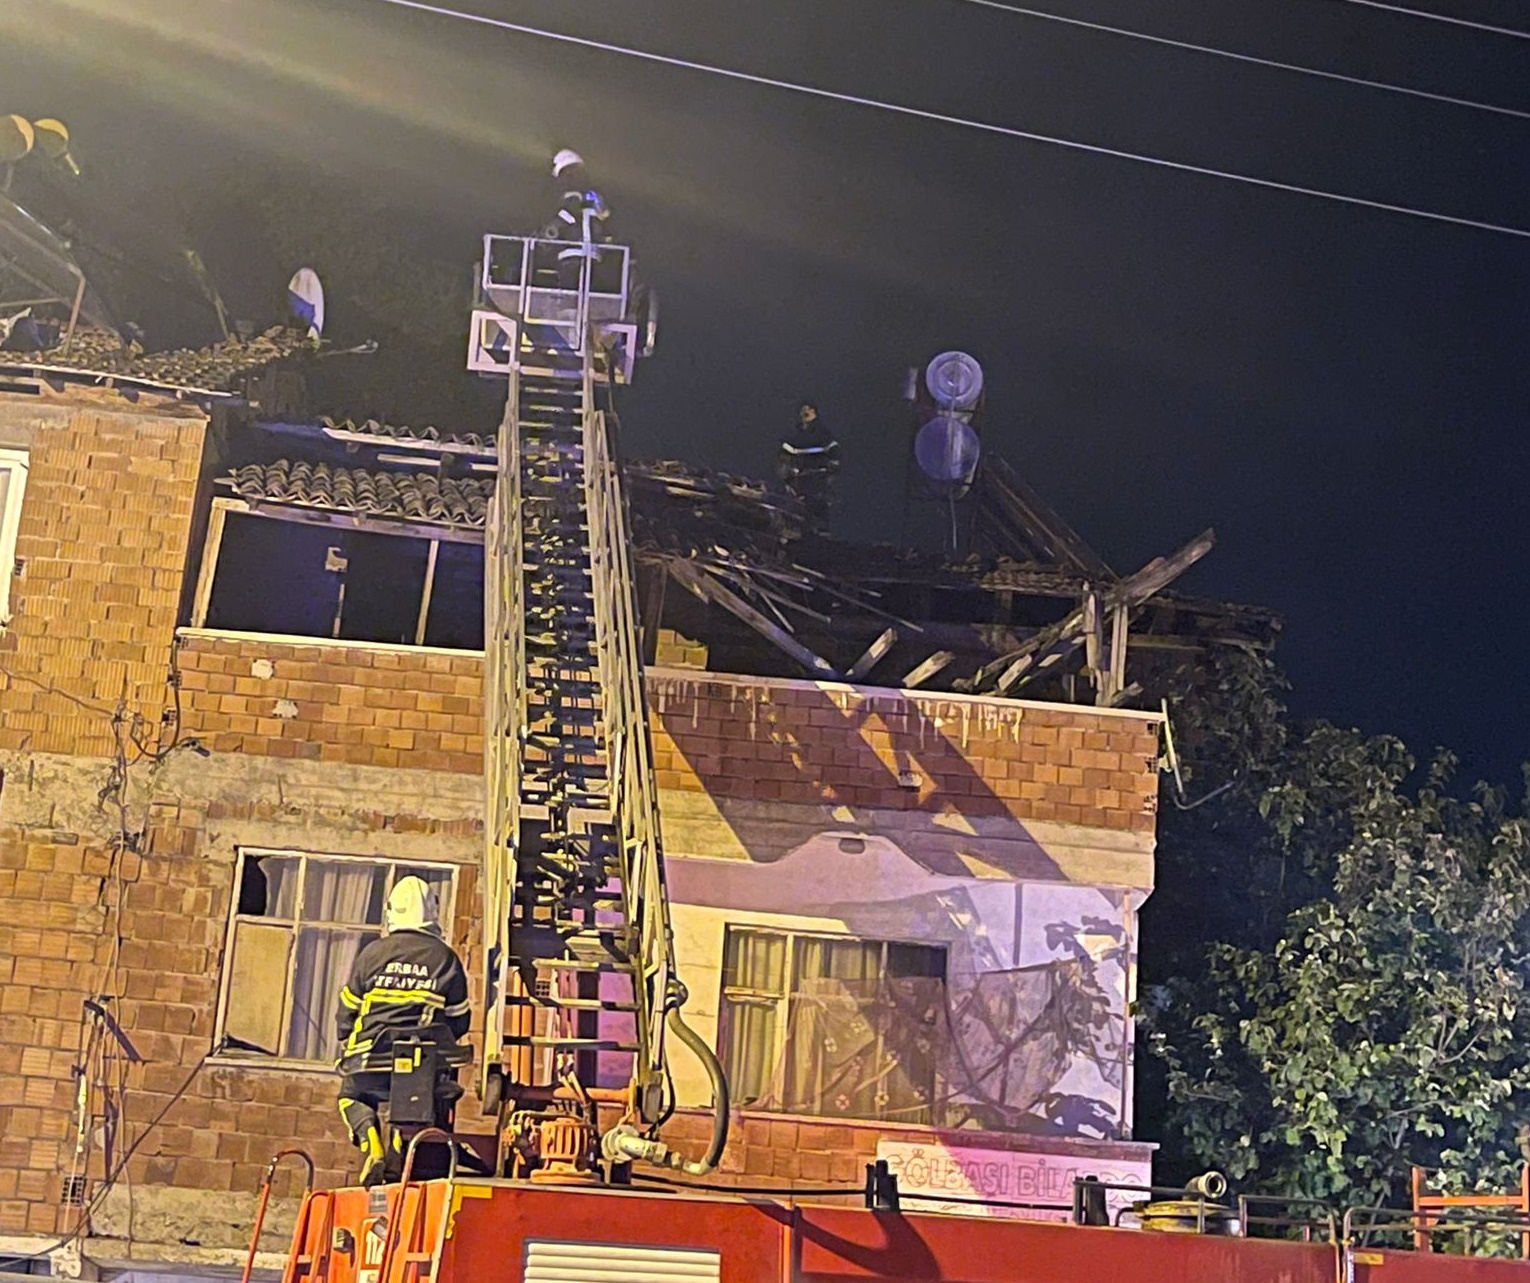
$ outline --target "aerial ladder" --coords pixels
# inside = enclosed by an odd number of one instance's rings
[[[611,389],[631,380],[635,359],[652,351],[655,315],[653,297],[635,283],[628,247],[594,241],[587,217],[582,242],[486,235],[470,341],[469,369],[507,380],[508,391],[497,440],[496,485],[486,536],[485,741],[486,816],[483,867],[484,1026],[479,1087],[486,1111],[498,1114],[499,1172],[552,1182],[620,1177],[634,1160],[703,1174],[717,1163],[726,1137],[728,1092],[714,1054],[679,1015],[686,993],[675,972],[636,613],[634,579]],[[688,1161],[657,1139],[675,1100],[665,1054],[668,1031],[699,1055],[714,1085],[716,1120],[707,1156]]]

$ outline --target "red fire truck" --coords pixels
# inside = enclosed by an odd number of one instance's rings
[[[468,1177],[309,1193],[303,1205],[282,1283],[848,1283],[871,1280],[902,1283],[1506,1283],[1530,1279],[1530,1262],[1431,1252],[1435,1234],[1530,1228],[1522,1214],[1490,1222],[1467,1211],[1385,1215],[1370,1210],[1338,1217],[1253,1216],[1293,1239],[1252,1237],[1256,1227],[1210,1212],[1200,1225],[1181,1199],[1173,1232],[808,1204],[784,1195],[761,1196],[676,1189],[647,1190]]]

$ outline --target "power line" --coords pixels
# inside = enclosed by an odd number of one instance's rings
[[[1530,120],[1530,111],[1483,102],[1257,56],[1019,6],[996,0],[963,0],[963,2],[1016,15],[1042,20],[1272,69],[1436,102],[1449,105]]]
[[[757,85],[791,91],[826,100],[872,108],[910,117],[1137,163],[1358,207],[1530,240],[1530,229],[1489,222],[1182,162],[951,115],[708,64],[453,9],[421,0],[376,0],[382,3],[562,43]]]
[[[1343,0],[1343,2],[1457,26],[1487,33],[1530,41],[1530,31],[1504,27],[1384,2],[1384,0]]]

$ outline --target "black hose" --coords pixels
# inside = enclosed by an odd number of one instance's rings
[[[706,1041],[686,1024],[677,1007],[671,1007],[668,1013],[669,1024],[672,1031],[701,1061],[711,1082],[714,1093],[714,1104],[710,1145],[702,1162],[706,1170],[714,1170],[721,1160],[728,1136],[730,1121],[730,1095],[727,1081],[717,1057]]]

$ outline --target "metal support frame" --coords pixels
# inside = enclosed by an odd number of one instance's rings
[[[1443,1223],[1467,1217],[1495,1215],[1492,1209],[1504,1209],[1508,1217],[1520,1223],[1530,1222],[1530,1162],[1522,1164],[1519,1189],[1511,1193],[1495,1194],[1433,1194],[1427,1191],[1427,1171],[1415,1165],[1411,1170],[1411,1190],[1414,1218],[1414,1238],[1416,1251],[1429,1251],[1433,1231]],[[1520,1257],[1530,1260],[1530,1229],[1520,1234]]]

